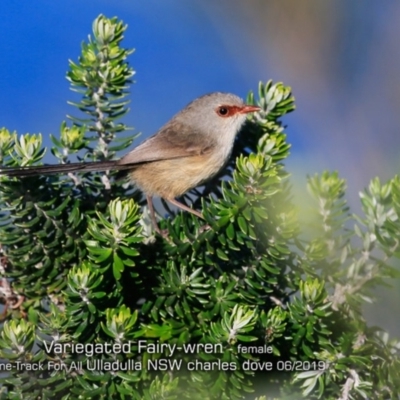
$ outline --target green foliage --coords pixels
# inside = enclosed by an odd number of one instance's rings
[[[392,264],[400,255],[400,180],[398,176],[383,185],[375,178],[361,197],[363,216],[351,215],[345,201],[345,182],[335,173],[326,172],[309,178],[308,187],[313,203],[309,220],[299,217],[283,161],[290,155],[281,117],[294,110],[294,100],[289,87],[271,81],[259,84],[257,96],[250,92],[246,102],[259,105],[262,111],[249,118],[234,147],[233,157],[221,175],[203,188],[192,191],[189,198],[203,213],[205,222],[188,213],[178,213],[159,222],[167,237],[155,236],[139,195],[109,173],[75,174],[19,179],[0,176],[0,233],[3,299],[7,306],[0,338],[0,356],[11,369],[2,374],[1,398],[22,399],[182,399],[229,399],[254,398],[257,391],[259,399],[282,398],[330,399],[397,398],[400,390],[399,343],[376,327],[369,327],[362,315],[362,304],[371,300],[371,289],[398,275]],[[117,151],[127,149],[134,138],[120,136],[128,128],[118,120],[128,112],[126,98],[133,73],[126,60],[131,51],[120,47],[126,26],[116,18],[97,17],[93,25],[93,37],[83,44],[79,62],[71,62],[67,76],[73,89],[82,97],[71,104],[85,114],[84,118],[70,117],[72,125],[62,122],[59,137],[52,136],[52,153],[62,164],[74,157],[84,160],[112,159]],[[38,165],[44,156],[41,135],[19,135],[0,129],[0,162],[6,166]]]
[[[70,117],[71,120],[79,124],[83,122],[89,131],[96,132],[98,136],[90,139],[96,141],[97,146],[93,151],[93,158],[98,159],[110,159],[118,149],[125,149],[130,141],[120,140],[121,144],[113,147],[109,145],[115,138],[117,133],[127,130],[123,123],[115,123],[114,121],[124,116],[129,110],[126,106],[129,101],[123,100],[128,94],[128,85],[133,74],[133,70],[128,65],[125,60],[133,51],[122,48],[120,46],[126,26],[115,17],[110,19],[100,16],[93,22],[93,38],[89,37],[89,43],[82,43],[82,54],[79,59],[79,64],[70,60],[70,69],[67,73],[67,77],[71,84],[71,89],[83,95],[79,103],[69,102],[87,115],[86,119]]]

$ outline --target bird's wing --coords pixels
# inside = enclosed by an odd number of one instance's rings
[[[206,154],[211,151],[216,144],[214,140],[210,140],[208,136],[203,135],[184,124],[174,121],[173,124],[168,123],[157,133],[146,140],[123,157],[116,163],[121,164],[134,164],[178,158]]]
[[[185,157],[206,154],[212,150],[216,145],[215,141],[185,125],[175,121],[172,123],[168,123],[156,134],[146,140],[141,144],[119,160],[104,161],[84,163],[74,163],[55,165],[36,166],[24,167],[0,167],[0,175],[23,177],[61,173],[98,171],[111,170],[125,170],[129,169],[131,165],[155,161]]]

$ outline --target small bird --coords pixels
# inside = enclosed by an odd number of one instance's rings
[[[247,114],[261,110],[258,106],[245,104],[238,96],[228,93],[215,92],[197,98],[180,111],[158,131],[120,159],[116,160],[95,162],[11,168],[0,168],[0,175],[20,177],[60,173],[114,170],[127,170],[130,178],[143,192],[146,196],[153,226],[157,232],[161,233],[156,220],[152,200],[152,196],[158,196],[168,201],[176,206],[197,216],[203,218],[201,213],[175,200],[191,189],[207,181],[217,174],[226,164],[231,153],[236,135],[245,121]]]

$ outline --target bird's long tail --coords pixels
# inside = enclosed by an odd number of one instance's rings
[[[23,167],[0,167],[0,175],[6,175],[12,177],[28,177],[41,175],[58,174],[56,173],[66,174],[72,172],[90,172],[112,170],[125,170],[134,168],[134,166],[129,164],[118,164],[118,160],[113,160],[111,161],[88,162],[78,163],[73,163],[54,165],[35,166]]]

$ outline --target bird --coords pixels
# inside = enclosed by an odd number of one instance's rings
[[[145,194],[150,213],[151,220],[156,232],[161,233],[156,220],[152,199],[157,196],[185,211],[189,212],[200,218],[204,218],[200,212],[187,206],[176,200],[188,191],[206,182],[219,173],[228,161],[231,154],[235,138],[245,121],[247,114],[259,111],[260,107],[251,104],[247,104],[239,97],[230,93],[214,92],[199,97],[191,102],[174,116],[153,135],[144,141],[120,159],[94,162],[83,162],[52,165],[21,167],[6,167],[0,168],[0,175],[6,175],[12,177],[24,177],[62,173],[114,170],[126,170],[131,181]]]

